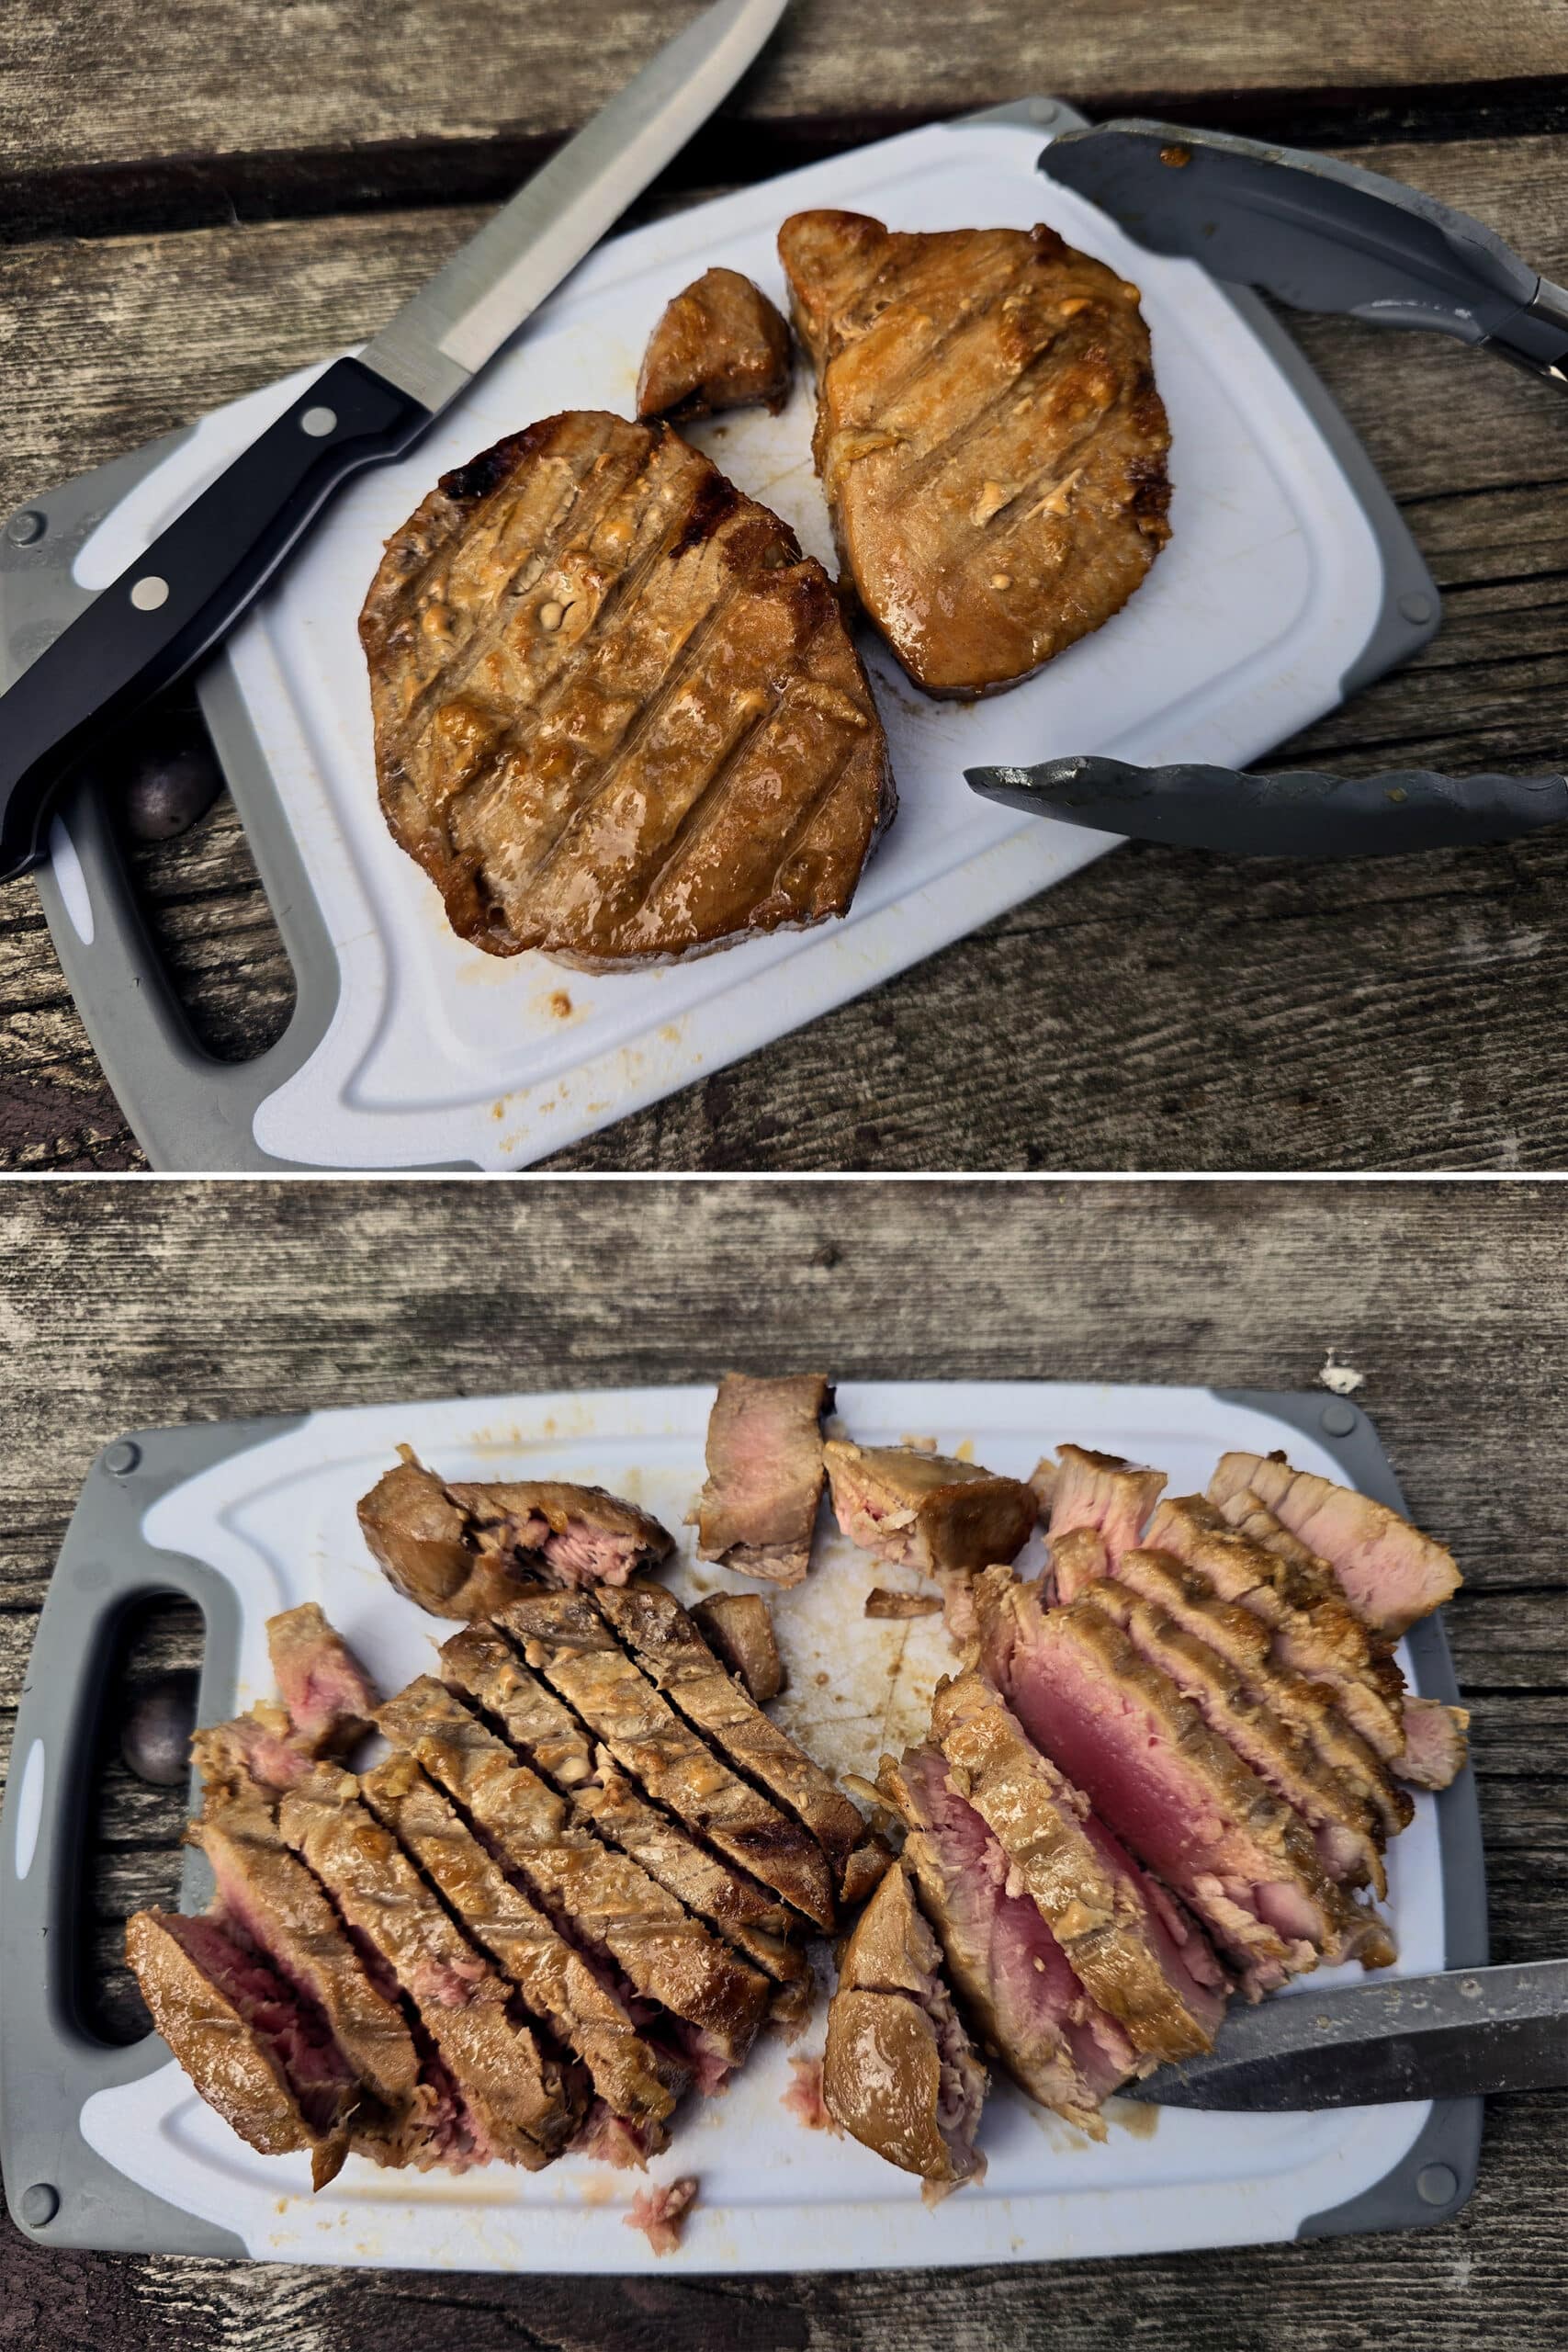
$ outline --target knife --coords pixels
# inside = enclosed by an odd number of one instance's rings
[[[338,359],[34,661],[0,700],[0,881],[35,864],[43,853],[51,808],[73,765],[98,740],[209,652],[267,584],[335,490],[365,468],[400,458],[608,230],[728,93],[771,35],[789,0],[717,0],[664,49],[396,314],[358,357]]]
[[[1329,157],[1155,121],[1128,119],[1059,135],[1039,158],[1041,172],[1095,204],[1147,250],[1196,259],[1214,277],[1257,287],[1294,309],[1350,315],[1372,324],[1441,333],[1491,351],[1568,389],[1568,292],[1546,280],[1483,223],[1388,178]],[[1507,840],[1568,820],[1568,775],[1453,777],[1419,768],[1348,779],[1311,770],[1259,777],[1215,765],[1137,766],[1101,756],[1074,755],[1033,764],[972,768],[965,778],[979,796],[1100,831],[1248,854],[1325,857],[1374,854]]]
[[[1568,1961],[1553,1960],[1412,1978],[1375,1980],[1318,1994],[1309,1988],[1229,2015],[1211,2052],[1165,2068],[1118,2095],[1154,2105],[1235,2111],[1293,2111],[1568,2087]]]

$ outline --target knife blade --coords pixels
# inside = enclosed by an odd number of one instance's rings
[[[51,811],[67,775],[94,744],[212,650],[266,585],[339,486],[367,467],[401,457],[539,304],[580,262],[728,93],[773,30],[789,0],[715,0],[405,304],[359,357],[337,360],[28,667],[0,700],[0,881],[26,869],[42,855]]]
[[[1310,1987],[1229,2015],[1211,2053],[1164,2068],[1118,2095],[1145,2103],[1209,2110],[1292,2111],[1568,2087],[1568,1961],[1551,1960],[1403,1979],[1381,1979],[1315,1994]]]

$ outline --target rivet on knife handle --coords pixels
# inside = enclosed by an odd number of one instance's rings
[[[1367,777],[1342,778],[1310,770],[1259,776],[1212,765],[1186,764],[1143,768],[1105,757],[1076,755],[1026,766],[981,767],[966,771],[966,782],[981,797],[1105,833],[1242,854],[1317,858],[1372,855],[1504,841],[1568,820],[1568,776],[1510,777],[1493,774],[1455,779],[1424,770],[1394,771]]]

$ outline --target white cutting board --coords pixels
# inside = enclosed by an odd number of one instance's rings
[[[1295,390],[1225,298],[1194,264],[1145,254],[1090,207],[1039,175],[1040,129],[996,122],[930,127],[647,226],[600,249],[406,460],[351,485],[228,649],[244,702],[309,869],[342,969],[337,1013],[313,1056],[258,1108],[254,1140],[270,1154],[320,1167],[523,1166],[778,1037],[947,944],[1116,845],[1111,839],[981,802],[962,780],[964,767],[1080,752],[1244,766],[1336,704],[1382,606],[1383,560],[1367,515]],[[368,688],[355,625],[384,542],[445,471],[530,421],[575,405],[632,413],[639,355],[666,300],[709,265],[740,269],[785,303],[773,240],[790,211],[823,204],[871,210],[899,229],[1048,223],[1141,286],[1172,434],[1172,540],[1127,608],[1026,684],[976,705],[932,702],[869,632],[862,642],[889,738],[901,811],[866,871],[850,917],[811,932],[752,941],[684,967],[590,978],[540,957],[491,958],[452,934],[435,888],[390,840],[377,805]],[[85,588],[106,585],[316,370],[220,411],[117,508],[80,552],[74,574]],[[828,519],[809,456],[813,397],[804,365],[782,416],[747,411],[693,431],[743,490],[776,508],[836,573]]]
[[[820,2270],[1052,2259],[1279,2240],[1379,2183],[1410,2149],[1430,2110],[1426,2102],[1309,2115],[1223,2116],[1113,2104],[1108,2142],[1099,2146],[997,2079],[980,2126],[987,2177],[928,2211],[917,2184],[852,2142],[808,2130],[783,2108],[791,2055],[821,2051],[826,2014],[821,2002],[808,2031],[793,2046],[768,2031],[725,2098],[688,2103],[649,2178],[698,2175],[701,2193],[678,2254],[659,2260],[622,2217],[643,2178],[570,2156],[536,2177],[497,2166],[458,2177],[384,2173],[356,2157],[321,2196],[310,2195],[306,2158],[257,2156],[198,2098],[174,2063],[135,2083],[94,2093],[81,2111],[82,2135],[107,2163],[171,2203],[237,2233],[256,2259],[548,2272]],[[431,1667],[434,1645],[450,1629],[393,1593],[367,1556],[354,1508],[403,1442],[453,1477],[558,1476],[601,1483],[645,1505],[681,1534],[682,1555],[669,1580],[683,1598],[742,1583],[693,1559],[683,1517],[700,1485],[711,1388],[675,1388],[451,1401],[325,1413],[186,1482],[154,1505],[142,1524],[147,1542],[204,1561],[231,1584],[241,1604],[240,1704],[270,1693],[265,1618],[306,1599],[318,1600],[387,1691]],[[1168,1467],[1173,1493],[1201,1488],[1224,1449],[1287,1444],[1297,1466],[1335,1476],[1336,1462],[1298,1430],[1201,1390],[929,1383],[840,1385],[839,1416],[865,1442],[927,1437],[1015,1476],[1065,1438]],[[922,1736],[933,1681],[954,1663],[938,1620],[893,1624],[863,1617],[865,1589],[889,1578],[834,1532],[820,1543],[809,1581],[772,1599],[791,1684],[776,1713],[828,1767],[873,1773],[880,1752]],[[1444,1965],[1442,1871],[1433,1800],[1417,1795],[1415,1821],[1389,1853],[1390,1906],[1405,1975]],[[1318,1973],[1305,1988],[1360,1978],[1355,1967]]]

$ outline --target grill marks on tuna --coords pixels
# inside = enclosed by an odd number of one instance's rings
[[[818,922],[847,911],[864,858],[896,806],[883,729],[830,582],[778,518],[743,495],[669,427],[581,411],[540,421],[447,477],[389,542],[360,620],[369,666],[382,808],[396,840],[436,881],[455,931],[493,955],[536,947],[591,967],[626,966],[696,954],[751,933]]]
[[[1307,1827],[1208,1725],[1166,1675],[1146,1664],[1111,1620],[1088,1600],[1044,1611],[1032,1589],[997,1580],[985,1590],[982,1645],[984,1668],[1035,1742],[1089,1799],[1104,1820],[1194,1910],[1232,1959],[1254,1996],[1319,1963],[1347,1958],[1382,1932],[1380,1922],[1358,1914],[1323,1871]]]
[[[667,1808],[818,1927],[829,1929],[836,1917],[833,1884],[826,1857],[811,1835],[724,1763],[659,1692],[626,1655],[602,1614],[585,1594],[540,1594],[516,1603],[497,1619],[498,1624],[653,1801]]]
[[[818,403],[814,451],[840,552],[863,605],[917,683],[936,695],[977,695],[1020,680],[1115,613],[1139,585],[1167,536],[1168,431],[1134,288],[1042,227],[908,235],[861,214],[821,209],[786,220],[778,239],[798,331],[816,365]]]
[[[610,1963],[631,1992],[665,2008],[684,2028],[687,2053],[708,2088],[724,2070],[741,2063],[767,2011],[769,1983],[688,1914],[630,1858],[604,1844],[566,1797],[553,1789],[457,1697],[432,1678],[421,1678],[382,1708],[377,1719],[387,1735],[408,1751],[457,1805],[503,1869],[516,1876],[551,1919],[587,1956]]]

